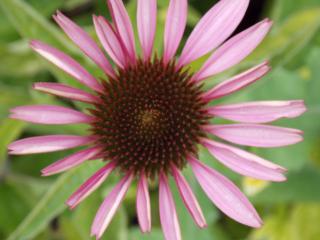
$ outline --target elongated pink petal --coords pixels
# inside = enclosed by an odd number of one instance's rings
[[[115,77],[115,73],[111,65],[103,53],[100,49],[97,44],[83,29],[68,18],[58,11],[56,16],[52,16],[55,20],[64,31],[67,35],[80,49],[102,69],[103,69],[106,74],[112,77]]]
[[[70,196],[66,202],[67,205],[72,209],[74,208],[87,197],[101,185],[115,168],[115,164],[114,162],[110,162],[100,169],[94,174],[86,181]]]
[[[67,86],[63,84],[55,83],[38,82],[33,85],[33,88],[40,91],[54,95],[70,99],[88,103],[94,103],[99,102],[99,99],[95,96],[88,93],[82,90]]]
[[[138,184],[137,193],[136,206],[138,219],[141,231],[144,233],[150,232],[151,230],[151,215],[150,198],[148,188],[148,182],[146,177],[144,173],[143,172],[140,176],[139,182]]]
[[[94,117],[69,108],[59,106],[41,105],[33,105],[31,106],[22,106],[11,109],[11,113],[10,118],[17,119],[34,123],[45,124],[53,124],[57,125],[62,124],[89,123],[94,122]]]
[[[274,121],[281,118],[294,118],[299,116],[307,110],[302,100],[298,100],[296,101],[270,101],[252,102],[236,104],[228,105],[224,105],[216,106],[208,108],[208,113],[211,115],[235,121],[247,123],[266,123]]]
[[[272,22],[268,20],[265,20],[261,22],[242,32],[232,38],[225,43],[215,51],[202,67],[199,72],[194,75],[194,80],[199,81],[214,75],[220,73],[237,64],[250,54],[261,42],[271,28]]]
[[[221,138],[227,141],[238,144],[247,146],[262,147],[268,148],[273,147],[278,147],[290,145],[295,144],[303,140],[302,135],[301,137],[302,132],[298,130],[294,129],[263,125],[253,124],[231,124],[227,125],[212,125],[204,127],[204,130]]]
[[[16,141],[10,144],[7,148],[10,150],[10,154],[19,155],[28,154],[41,153],[58,151],[72,148],[85,145],[91,143],[96,139],[93,137],[85,136],[63,135],[51,135],[49,136],[42,136],[26,138],[21,140]]]
[[[175,206],[172,194],[169,186],[167,177],[162,173],[160,173],[159,180],[159,204],[160,216],[161,224],[165,238],[167,240],[181,240],[181,235],[178,217],[177,215]]]
[[[143,53],[143,56],[145,60],[149,59],[152,53],[153,46],[154,42],[156,28],[157,8],[157,0],[138,0],[137,15],[137,20],[138,32],[142,49]]]
[[[102,91],[102,87],[92,75],[87,72],[81,65],[69,56],[58,50],[54,48],[39,41],[33,40],[30,44],[32,49],[64,71],[76,79],[80,82],[86,85],[96,91],[100,92]]]
[[[164,40],[164,62],[167,63],[173,58],[178,48],[184,33],[187,21],[188,4],[187,0],[170,0],[170,4],[168,10],[166,20]]]
[[[207,227],[206,221],[203,215],[202,211],[198,202],[196,198],[193,193],[191,188],[184,177],[183,176],[175,166],[173,166],[172,169],[173,176],[177,185],[178,188],[181,196],[188,210],[196,223],[200,228],[204,228]]]
[[[113,22],[114,23],[117,30],[128,53],[130,61],[134,63],[136,60],[135,42],[133,29],[132,26],[131,21],[123,3],[122,0],[108,0],[108,5],[112,16]]]
[[[198,181],[204,191],[214,204],[223,212],[231,218],[243,224],[256,228],[260,227],[262,225],[262,221],[256,211],[252,205],[244,195],[232,182],[222,175],[214,170],[206,166],[193,157],[189,157],[189,162]]]
[[[100,239],[113,217],[120,204],[125,196],[132,181],[133,177],[130,173],[124,177],[109,194],[105,199],[102,205],[101,205],[95,218],[91,230],[91,234],[92,236],[96,236],[97,239]]]
[[[199,22],[194,29],[187,41],[179,60],[178,66],[182,66],[186,65],[210,52],[216,48],[228,38],[236,28],[239,24],[244,16],[250,0],[221,0],[207,12],[203,18]]]
[[[123,68],[127,65],[126,52],[118,35],[114,30],[110,23],[103,17],[99,16],[100,17],[93,16],[94,25],[99,39],[103,46],[105,50],[111,58],[119,67]]]
[[[258,179],[269,181],[284,181],[287,179],[283,174],[286,170],[282,167],[265,160],[255,155],[237,148],[229,146],[228,145],[205,139],[202,143],[216,159],[234,171],[239,173],[243,175]]]
[[[66,171],[79,165],[86,161],[91,159],[93,157],[102,152],[102,149],[98,147],[94,147],[86,149],[85,149],[70,155],[62,159],[57,161],[52,164],[41,170],[42,174],[42,176],[49,176]]]
[[[238,91],[247,86],[252,84],[261,78],[270,71],[270,67],[268,66],[268,62],[263,62],[263,63],[244,72],[234,77],[219,84],[210,90],[203,94],[202,98],[206,101],[210,101],[214,99],[220,98]]]

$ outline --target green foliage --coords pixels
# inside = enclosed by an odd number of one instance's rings
[[[9,236],[9,239],[30,239],[36,236],[40,231],[44,229],[51,220],[65,210],[66,206],[64,203],[72,192],[91,175],[96,171],[101,164],[93,163],[89,163],[91,164],[86,164],[63,175],[53,184],[51,186],[32,211],[28,215],[19,225],[15,231]]]
[[[67,210],[64,202],[79,185],[102,165],[98,162],[90,162],[58,177],[40,178],[39,169],[59,158],[65,156],[66,152],[18,157],[7,156],[7,144],[21,136],[30,136],[50,134],[84,134],[87,130],[83,125],[54,127],[35,125],[7,119],[9,109],[17,105],[40,104],[69,105],[71,103],[30,90],[34,81],[56,81],[85,89],[82,85],[55,67],[40,58],[30,50],[27,42],[31,39],[38,39],[64,51],[82,63],[94,76],[103,77],[102,72],[90,61],[79,50],[53,22],[50,16],[58,9],[74,14],[74,19],[96,38],[90,17],[94,13],[110,17],[105,5],[105,1],[64,0],[0,0],[0,161],[0,239],[18,240],[33,239],[49,239],[82,240],[89,239],[91,225],[99,205],[118,179],[114,176],[108,179],[102,188],[98,190],[73,211]],[[320,216],[320,195],[319,191],[320,173],[320,69],[319,65],[320,53],[320,4],[318,0],[268,0],[263,15],[272,18],[274,22],[273,30],[255,52],[239,65],[207,82],[206,87],[211,86],[246,68],[269,58],[274,70],[261,81],[231,97],[220,99],[224,103],[232,103],[244,101],[269,100],[305,99],[309,111],[299,119],[281,120],[275,124],[302,129],[305,133],[305,141],[292,147],[277,149],[248,149],[266,158],[284,166],[289,169],[287,182],[267,184],[251,197],[253,202],[266,223],[259,231],[243,227],[224,217],[207,198],[195,180],[189,168],[185,170],[185,174],[201,205],[209,227],[203,231],[197,228],[185,207],[173,183],[175,200],[184,239],[219,240],[247,239],[252,240],[318,240],[320,235],[318,224]],[[128,195],[102,239],[123,240],[163,239],[158,212],[158,191],[156,186],[152,186],[151,194],[153,231],[148,235],[142,235],[135,221],[135,197],[136,189],[134,185],[129,191]],[[192,28],[204,13],[216,1],[208,0],[190,0],[188,26],[183,43]],[[168,0],[158,2],[158,19],[155,46],[155,52],[161,55],[163,48],[163,36]],[[220,164],[204,149],[200,148],[200,159],[223,173],[239,184],[242,178]],[[136,26],[136,0],[127,0],[127,6],[131,18]],[[198,69],[208,55],[190,65],[193,70]],[[77,108],[85,109],[87,105],[75,103]]]

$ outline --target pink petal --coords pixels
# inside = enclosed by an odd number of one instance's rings
[[[202,211],[198,202],[192,191],[191,187],[189,185],[186,180],[176,167],[172,166],[172,173],[178,188],[181,196],[187,208],[194,220],[200,228],[204,228],[207,227],[206,221],[203,215]]]
[[[139,36],[143,53],[144,58],[145,60],[149,59],[152,53],[153,46],[154,42],[156,28],[157,8],[157,0],[138,0],[137,15],[137,23]]]
[[[302,135],[301,137],[302,132],[298,130],[294,129],[263,125],[253,124],[231,124],[227,125],[212,125],[204,127],[204,130],[221,138],[227,141],[238,144],[247,146],[262,147],[270,148],[271,147],[278,147],[290,145],[295,144],[303,140]]]
[[[234,171],[239,173],[243,175],[258,179],[269,181],[285,181],[286,177],[282,173],[286,171],[283,167],[272,163],[261,158],[255,155],[237,148],[229,146],[228,145],[205,139],[202,143],[216,159]]]
[[[51,135],[49,136],[42,136],[27,138],[13,142],[8,147],[9,151],[10,149],[10,154],[19,155],[28,154],[41,153],[58,151],[72,148],[85,145],[91,143],[96,139],[94,137],[84,136],[62,135]]]
[[[200,81],[204,79],[214,75],[220,73],[237,64],[250,54],[261,42],[271,28],[272,22],[268,20],[265,20],[261,22],[242,32],[232,38],[225,43],[215,51],[202,67],[199,72],[195,74],[194,78],[196,81]]]
[[[205,16],[198,23],[189,37],[180,57],[178,65],[179,67],[186,65],[212,51],[227,39],[233,32],[239,24],[243,18],[249,4],[249,0],[221,0],[207,12]]]
[[[115,73],[111,65],[107,59],[94,40],[80,27],[68,18],[58,11],[56,16],[52,16],[55,20],[68,36],[83,52],[99,66],[103,69],[106,74],[112,77],[115,77]]]
[[[80,82],[86,85],[96,91],[100,92],[102,91],[102,87],[93,76],[88,73],[81,65],[69,56],[58,50],[54,48],[39,41],[31,41],[30,45],[32,49],[64,71],[76,79]]]
[[[70,155],[60,160],[55,162],[52,164],[41,170],[42,174],[42,176],[49,176],[66,171],[77,166],[90,159],[94,157],[98,154],[102,152],[102,149],[98,147],[94,147],[86,149],[85,149]]]
[[[114,30],[110,23],[103,17],[99,16],[100,17],[93,16],[94,25],[99,39],[103,46],[106,51],[111,58],[119,67],[124,68],[127,64],[126,52],[125,51],[121,41],[118,35]]]
[[[11,109],[11,113],[10,118],[22,120],[34,123],[45,124],[67,124],[86,123],[90,123],[94,121],[94,117],[85,114],[75,110],[69,108],[57,106],[43,105],[34,105],[30,106],[22,106]]]
[[[171,191],[169,186],[167,177],[162,173],[160,173],[159,180],[159,204],[160,216],[161,224],[165,238],[167,240],[181,240],[181,235],[179,223],[173,198]]]
[[[224,118],[230,120],[247,123],[266,123],[271,122],[277,120],[281,118],[294,118],[299,116],[306,111],[306,108],[303,101],[298,100],[296,101],[270,101],[252,102],[236,104],[228,105],[215,106],[208,109],[208,113],[214,116]]]
[[[79,187],[69,198],[66,203],[72,210],[74,208],[94,191],[102,184],[114,169],[115,167],[115,162],[111,162],[106,165],[100,169]]]
[[[91,230],[91,234],[92,236],[96,236],[97,239],[100,239],[107,227],[111,221],[119,206],[127,192],[129,188],[133,178],[131,174],[124,177],[109,194],[105,199],[102,205],[101,205],[95,218]]]
[[[134,63],[136,61],[135,42],[134,34],[132,26],[131,21],[123,3],[122,0],[108,0],[108,4],[112,17],[114,23],[116,28],[129,55],[130,60]]]
[[[57,83],[52,83],[38,82],[33,85],[33,88],[40,91],[54,95],[66,98],[83,102],[92,103],[100,102],[99,101],[99,99],[95,96],[88,93],[82,90],[78,89],[72,87]]]
[[[214,170],[206,166],[193,157],[189,157],[189,162],[198,181],[202,188],[206,194],[217,207],[223,212],[231,218],[243,224],[256,228],[261,227],[262,221],[256,211],[252,205],[244,195],[232,182],[222,175]]]
[[[263,63],[244,72],[234,77],[219,84],[210,90],[203,94],[202,98],[206,101],[210,101],[213,99],[221,98],[222,97],[233,93],[238,91],[247,86],[250,85],[255,82],[261,78],[267,73],[270,71],[270,67],[268,66],[268,62],[263,62]]]
[[[148,188],[148,182],[146,177],[144,173],[142,173],[139,180],[137,191],[136,207],[140,228],[143,233],[146,233],[151,231],[151,215],[150,198]]]
[[[167,63],[173,58],[178,48],[184,32],[186,25],[187,20],[188,4],[187,0],[171,0],[168,10],[166,20],[164,40],[164,62]]]

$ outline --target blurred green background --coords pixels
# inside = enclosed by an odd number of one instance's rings
[[[221,75],[208,81],[207,87],[265,59],[270,59],[273,70],[268,76],[253,86],[233,96],[221,100],[226,103],[257,100],[272,100],[305,99],[309,110],[299,119],[277,121],[278,125],[299,128],[305,132],[305,142],[286,148],[264,150],[252,148],[250,150],[289,169],[288,181],[284,183],[268,183],[238,176],[220,165],[204,150],[200,149],[201,160],[218,169],[237,183],[250,198],[265,221],[265,225],[260,229],[254,230],[233,222],[219,212],[204,195],[188,169],[185,173],[198,197],[209,225],[206,230],[198,230],[189,216],[174,188],[176,203],[178,210],[184,240],[233,240],[237,239],[260,240],[320,240],[320,93],[320,0],[252,0],[249,11],[238,31],[266,17],[274,19],[274,26],[272,31],[258,49],[240,65]],[[52,21],[51,16],[55,10],[59,9],[76,21],[94,36],[91,18],[92,14],[99,14],[109,17],[104,0],[0,0],[0,239],[61,239],[65,240],[90,239],[89,231],[93,217],[104,197],[119,178],[115,175],[109,178],[102,187],[85,201],[74,211],[67,210],[64,201],[85,179],[102,165],[98,162],[91,162],[62,175],[45,178],[40,177],[40,169],[67,154],[67,152],[16,157],[7,155],[6,147],[9,142],[22,137],[50,134],[83,134],[87,130],[83,125],[51,127],[35,125],[7,119],[8,110],[16,105],[37,104],[52,104],[73,106],[79,108],[87,107],[32,91],[32,83],[38,81],[58,81],[76,86],[75,81],[34,54],[28,46],[28,39],[39,39],[61,49],[70,54],[78,60],[97,76],[103,75],[91,62],[86,59]],[[153,232],[147,236],[142,236],[139,231],[135,214],[135,186],[130,189],[126,199],[103,238],[113,240],[163,239],[159,223],[157,193],[157,189],[154,185],[151,191],[153,214]],[[214,0],[190,0],[187,34],[199,19],[215,2]],[[159,7],[156,49],[161,53],[162,45],[162,35],[168,0],[158,0]],[[135,21],[136,0],[126,1],[131,17]],[[198,69],[204,58],[193,64],[191,68]]]

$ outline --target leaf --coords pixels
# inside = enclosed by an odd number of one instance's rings
[[[0,203],[0,237],[2,233],[6,235],[10,233],[14,230],[16,225],[22,220],[25,214],[27,214],[31,207],[27,200],[25,195],[21,195],[13,186],[11,186],[4,181],[0,182],[0,196],[1,194]],[[5,238],[0,238],[3,239]]]
[[[60,31],[50,23],[41,15],[25,2],[20,0],[0,0],[0,6],[2,10],[6,15],[15,27],[20,34],[24,37],[28,39],[33,39],[33,38],[41,40],[49,44],[55,45],[57,47],[66,49],[69,47],[74,47],[69,45],[70,42],[66,39]]]
[[[299,204],[293,207],[292,209],[288,208],[280,208],[272,215],[266,219],[265,224],[261,229],[255,230],[249,238],[251,240],[260,240],[264,239],[273,240],[299,240],[303,239],[308,240],[318,240],[320,235],[319,221],[320,215],[320,209],[319,204],[315,203],[313,204]]]
[[[65,201],[72,192],[101,166],[101,162],[92,162],[84,164],[78,168],[74,169],[69,172],[64,174],[58,178],[56,182],[52,185],[34,208],[11,235],[9,236],[8,240],[32,239],[34,237],[44,229],[53,218],[63,212],[66,208]]]
[[[9,119],[6,119],[1,123],[0,128],[0,171],[2,170],[4,162],[5,162],[6,158],[7,149],[7,145],[18,137],[21,133],[27,124],[23,122]]]
[[[153,228],[150,234],[142,234],[139,228],[137,226],[129,231],[129,240],[151,240],[149,239],[156,240],[163,240],[163,235],[161,229],[157,228]]]
[[[287,182],[272,184],[267,188],[263,191],[252,198],[255,203],[264,204],[270,204],[298,202],[309,202],[320,201],[319,183],[320,181],[320,173],[318,170],[311,168],[305,168],[301,170],[302,171],[289,173]]]
[[[29,5],[25,2],[20,0],[0,0],[0,8],[6,15],[15,27],[22,37],[29,39],[35,39],[40,40],[61,50],[67,53],[73,53],[71,54],[82,63],[83,63],[83,59],[76,54],[80,51],[75,50],[75,46],[71,44],[70,40],[67,37],[39,13]],[[83,88],[81,84],[60,70],[44,60],[42,61],[45,62],[48,69],[50,71],[55,75],[60,82],[76,87]],[[76,105],[83,106],[82,104]]]
[[[0,75],[3,75],[12,77],[16,76],[23,77],[26,82],[26,76],[33,76],[39,69],[38,59],[29,49],[28,44],[24,41],[18,41],[8,44],[3,44],[0,48]],[[19,68],[16,67],[19,66]]]
[[[282,25],[274,29],[274,31],[270,33],[263,43],[261,44],[246,62],[253,62],[260,61],[263,59],[270,59],[273,66],[279,66],[284,65],[290,62],[302,49],[308,45],[308,44],[318,31],[320,27],[320,8],[314,8],[312,9],[305,10],[297,13],[288,18]]]

